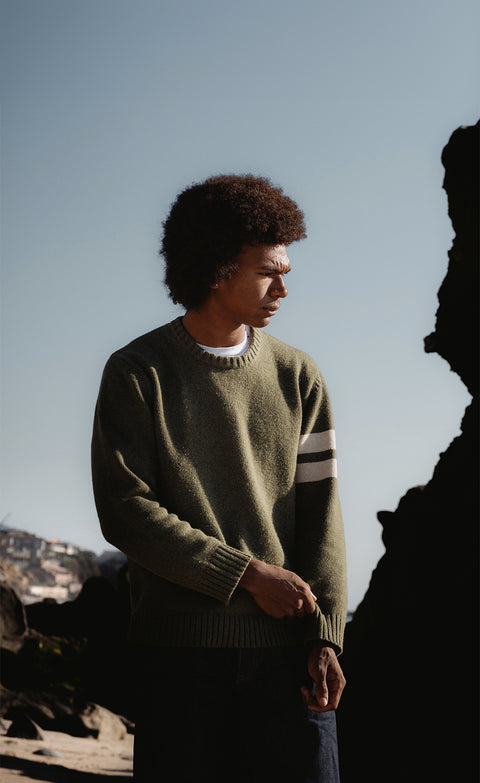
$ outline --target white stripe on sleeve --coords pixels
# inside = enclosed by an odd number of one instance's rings
[[[301,454],[320,452],[336,448],[335,430],[331,429],[323,432],[307,434],[300,437],[298,453]]]
[[[296,483],[316,482],[328,478],[337,478],[337,459],[329,459],[317,462],[302,463],[297,465],[295,479]]]

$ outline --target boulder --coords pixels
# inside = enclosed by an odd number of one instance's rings
[[[7,736],[31,740],[43,741],[45,736],[40,728],[31,718],[28,713],[20,708],[17,708],[12,720],[11,724],[7,731]]]
[[[9,690],[0,686],[0,701],[2,709],[2,715],[8,720],[12,721],[22,714],[27,714],[42,730],[63,730],[66,720],[71,719],[74,713],[72,706],[54,694],[31,691],[20,692]]]
[[[116,715],[105,708],[95,704],[88,704],[77,716],[78,718],[85,727],[88,736],[92,736],[103,741],[116,741],[123,740],[128,732],[125,723]]]

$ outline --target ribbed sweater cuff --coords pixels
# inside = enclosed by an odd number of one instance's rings
[[[334,614],[324,615],[319,611],[313,616],[306,618],[307,626],[305,636],[305,641],[308,642],[320,639],[325,641],[332,645],[337,653],[340,654],[343,648],[343,641],[345,625],[345,617],[340,614]]]
[[[219,543],[210,560],[207,567],[203,570],[198,589],[205,594],[211,596],[226,605],[230,602],[231,597],[252,557],[252,556],[224,544]]]

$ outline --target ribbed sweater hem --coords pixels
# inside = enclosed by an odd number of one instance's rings
[[[151,624],[146,628],[145,618],[132,618],[130,630],[130,639],[131,643],[156,645],[170,647],[241,647],[250,648],[294,645],[303,643],[303,633],[289,621],[280,621],[261,616],[221,614],[215,613],[200,614],[186,613],[158,617],[153,628]]]
[[[338,653],[342,650],[344,620],[341,616],[324,617],[317,623],[318,633],[314,635],[312,624],[308,625],[309,617],[299,621],[278,620],[262,615],[247,615],[212,612],[198,613],[167,614],[156,618],[155,624],[145,622],[147,618],[139,615],[132,617],[130,628],[129,639],[131,643],[173,647],[209,647],[226,648],[231,647],[252,648],[301,645],[314,639],[323,639],[332,645]]]

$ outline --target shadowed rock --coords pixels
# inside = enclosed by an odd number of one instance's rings
[[[479,285],[479,230],[480,200],[479,177],[480,164],[479,123],[475,126],[458,128],[452,135],[442,154],[442,161],[445,168],[444,186],[448,197],[448,211],[455,234],[449,254],[448,270],[438,293],[439,306],[436,315],[435,331],[425,338],[425,351],[436,352],[450,364],[451,369],[459,375],[473,396],[478,394],[480,352],[479,347],[480,330],[478,317]]]
[[[27,626],[24,607],[14,589],[9,586],[6,582],[0,580],[0,646],[13,651],[20,649]]]
[[[24,634],[18,637],[20,644],[7,648],[0,639],[0,713],[11,721],[20,708],[24,710],[33,721],[44,730],[59,731],[78,737],[122,738],[134,729],[129,717],[132,692],[125,685],[129,663],[127,640],[128,610],[128,584],[125,569],[121,568],[114,587],[108,579],[98,577],[87,580],[78,598],[61,606],[49,600],[27,607],[28,629],[25,623],[25,612],[12,591],[12,604],[15,608],[17,621],[3,622],[12,639],[14,632]]]
[[[28,714],[19,708],[17,708],[16,713],[13,717],[12,722],[7,732],[7,736],[31,740],[43,741],[45,737],[39,726],[30,718]]]

